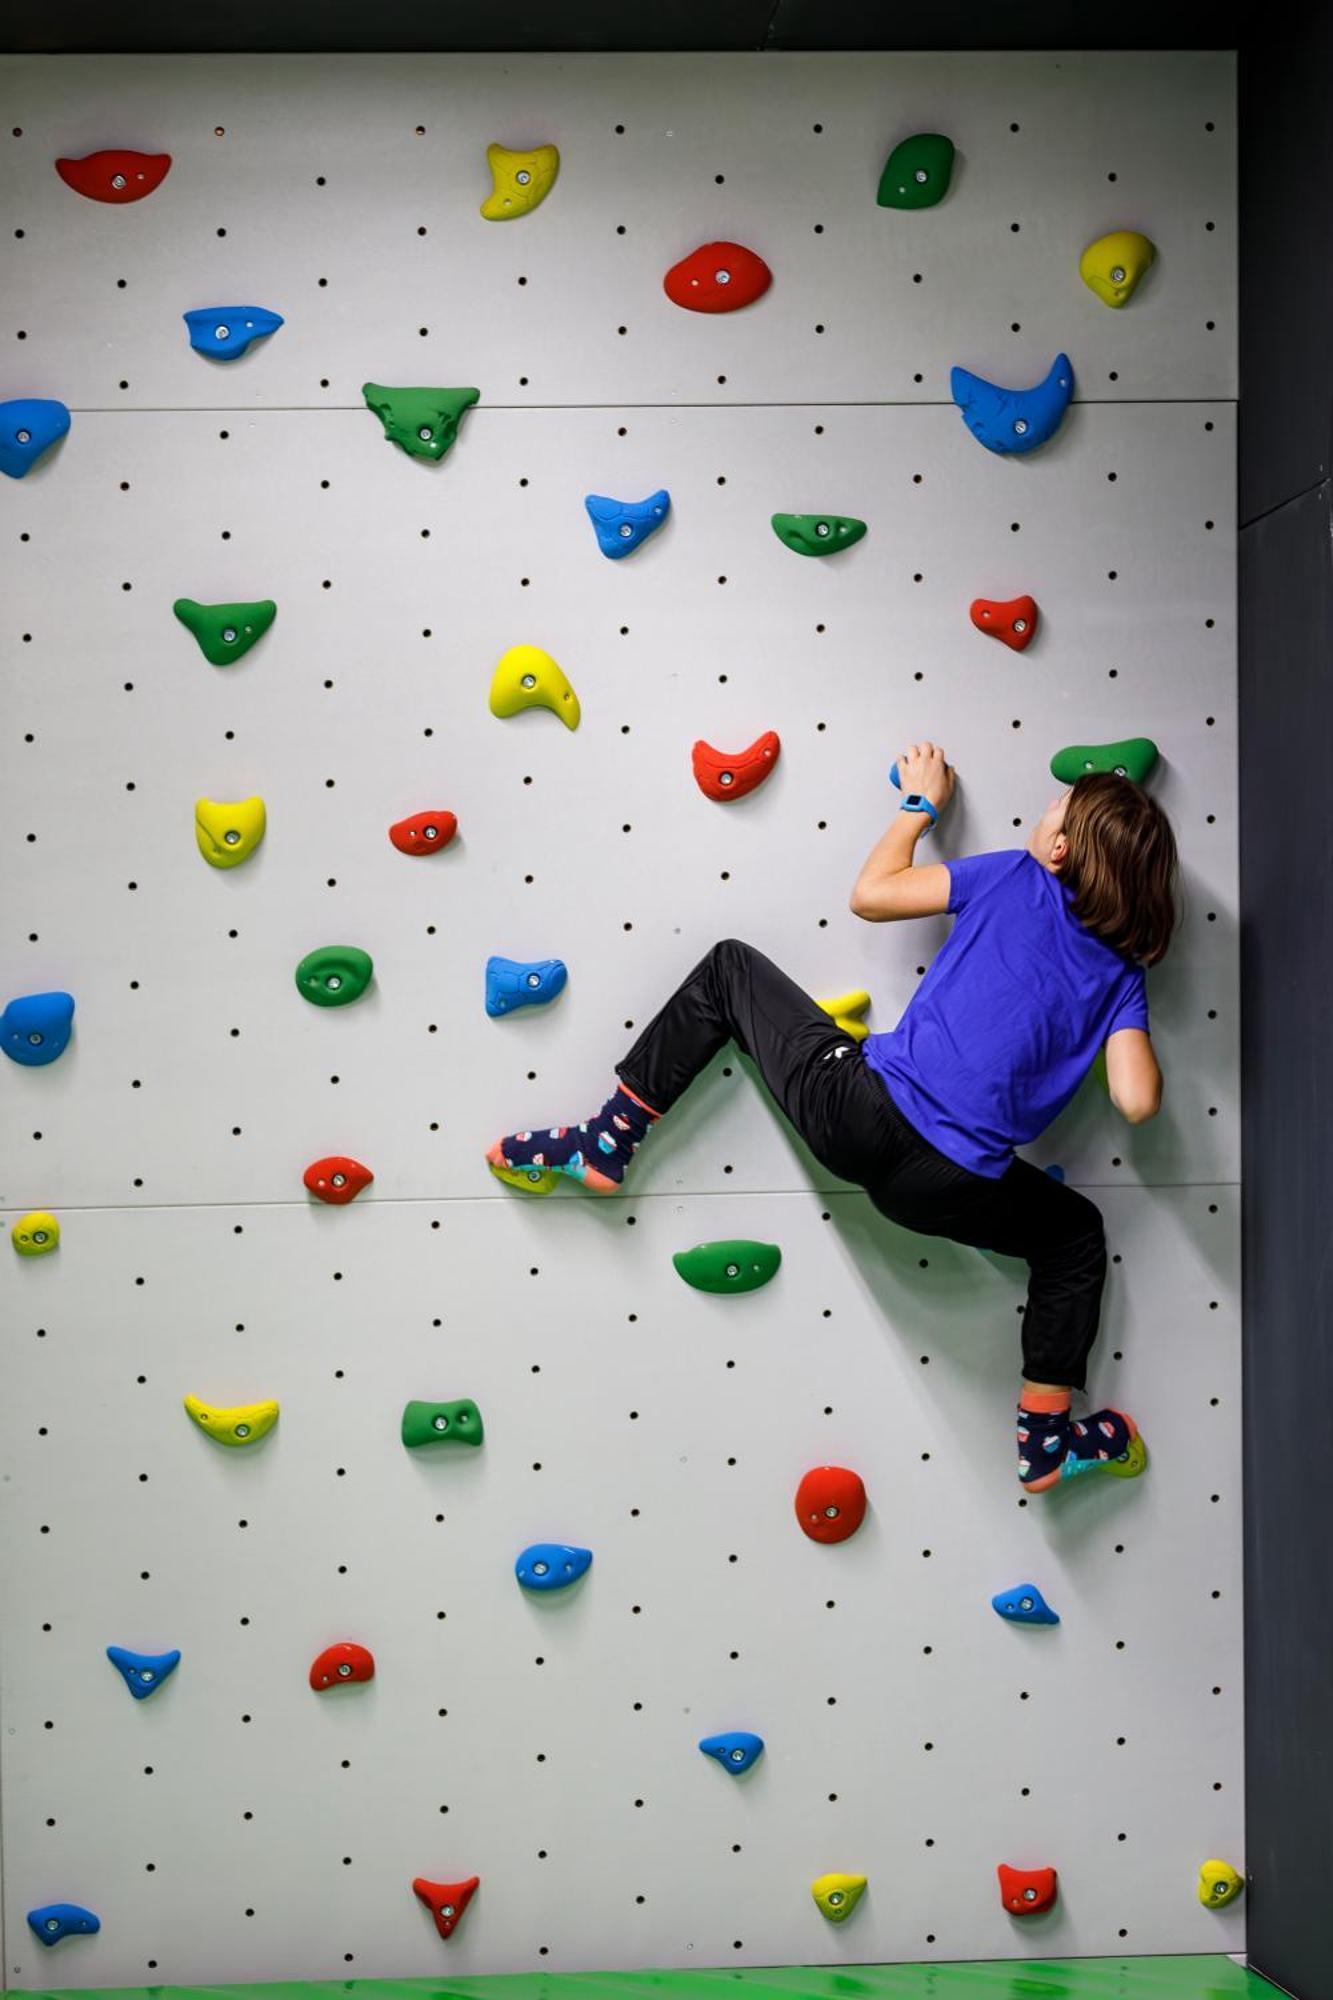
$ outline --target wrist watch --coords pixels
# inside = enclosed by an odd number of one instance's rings
[[[930,825],[925,829],[926,835],[938,820],[938,812],[932,803],[920,792],[912,792],[903,800],[899,811],[910,812],[925,812],[929,817]]]

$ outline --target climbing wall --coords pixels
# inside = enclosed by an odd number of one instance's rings
[[[68,438],[3,493],[2,997],[64,987],[78,1003],[72,1046],[49,1068],[3,1064],[3,1203],[59,1215],[57,1254],[4,1258],[0,1681],[5,1973],[19,1987],[622,1967],[1240,1950],[1244,1910],[1199,1905],[1199,1863],[1242,1854],[1233,486],[1235,364],[1233,62],[1221,55],[19,58],[2,63],[4,396],[60,397],[74,414]],[[497,1134],[588,1114],[644,1021],[717,937],[746,937],[818,997],[867,987],[876,1031],[895,1024],[949,924],[864,925],[846,903],[895,803],[886,768],[908,740],[939,739],[961,775],[955,806],[920,858],[1019,845],[1053,793],[1056,749],[1149,734],[1184,861],[1185,922],[1148,992],[1167,1093],[1160,1118],[1130,1129],[1091,1082],[1030,1153],[1102,1205],[1113,1259],[1091,1387],[1141,1420],[1150,1472],[1024,1503],[1011,1427],[1024,1266],[896,1229],[813,1160],[730,1048],[661,1125],[617,1199],[511,1193],[483,1163]],[[1025,386],[1066,350],[1077,397],[1054,441],[1027,459],[986,452],[949,401],[950,366]],[[360,396],[365,381],[478,386],[450,455],[431,466],[392,447]],[[662,292],[665,269],[714,237],[748,244],[775,273],[766,297],[734,315],[683,313]],[[487,707],[496,660],[519,642],[554,654],[581,698],[581,726]],[[920,214],[875,205],[889,147],[919,129],[950,133],[959,150],[948,198]],[[494,141],[559,145],[560,178],[538,211],[498,227],[478,217]],[[871,1512],[851,1542],[819,1548],[798,1532],[791,1500],[803,1472],[828,1461],[862,1473]],[[276,623],[244,661],[214,669],[171,611],[177,597],[277,601]],[[173,154],[160,190],[125,208],[80,199],[51,163],[111,145]],[[741,1298],[689,1290],[670,1253],[742,1235],[782,1245],[777,1279]],[[1145,230],[1159,257],[1127,309],[1107,310],[1077,276],[1084,244],[1119,226]],[[269,832],[245,867],[208,869],[194,843],[194,800],[265,798]],[[749,799],[710,802],[690,772],[697,737],[731,750],[777,730],[780,765]],[[398,1435],[405,1401],[466,1396],[485,1416],[480,1452],[408,1453]],[[569,986],[552,1004],[493,1020],[482,1003],[488,956],[564,959]],[[292,979],[303,954],[339,942],[371,952],[375,983],[355,1007],[310,1008]],[[668,487],[669,523],[625,562],[599,553],[583,496],[635,498]],[[226,364],[190,349],[183,312],[244,302],[280,311],[283,327]],[[184,1414],[184,1394],[227,1405],[278,1398],[277,1428],[249,1451],[219,1449]],[[823,508],[866,519],[867,537],[832,562],[798,559],[768,517]],[[541,1539],[590,1547],[592,1572],[567,1596],[523,1595],[513,1558]],[[1020,655],[971,627],[970,599],[1035,595],[1042,628]],[[1020,1922],[999,1906],[996,1863],[1059,1870],[1057,1908]],[[375,1183],[346,1209],[311,1201],[301,1171],[331,1152],[369,1163]],[[459,837],[428,860],[396,853],[387,826],[425,807],[457,813]],[[446,1945],[410,1883],[476,1876],[482,1887]],[[370,1685],[313,1693],[310,1661],[342,1639],[374,1652]],[[96,1910],[100,1934],[43,1951],[25,1913],[64,1900]],[[133,1702],[105,1647],[183,1654],[159,1692]],[[992,1593],[1035,1581],[1063,1622],[1024,1630],[995,1617]],[[766,1754],[737,1780],[695,1748],[729,1728],[759,1732]],[[830,1870],[869,1878],[847,1923],[824,1922],[809,1883]]]

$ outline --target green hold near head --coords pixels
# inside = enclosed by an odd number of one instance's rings
[[[463,413],[479,401],[480,391],[474,387],[452,388],[394,388],[367,381],[361,389],[368,407],[380,417],[386,438],[413,456],[439,461],[455,443]]]
[[[404,1408],[401,1432],[403,1444],[409,1448],[445,1442],[477,1446],[483,1441],[483,1423],[478,1406],[470,1398],[447,1402],[409,1401]]]
[[[769,1283],[781,1263],[781,1251],[777,1245],[745,1239],[734,1239],[702,1244],[687,1251],[673,1253],[672,1262],[679,1275],[696,1289],[717,1293],[735,1293],[755,1290]]]
[[[892,150],[882,172],[877,193],[877,205],[906,210],[917,210],[933,206],[943,199],[949,188],[955,149],[951,139],[936,133],[919,133],[901,141]]]
[[[867,533],[867,523],[854,517],[812,514],[808,515],[779,513],[771,516],[771,524],[779,539],[790,549],[805,556],[823,556],[851,546]]]
[[[1159,754],[1156,744],[1148,738],[1133,738],[1105,744],[1068,746],[1052,756],[1050,767],[1053,776],[1062,783],[1072,785],[1079,777],[1089,773],[1109,773],[1127,777],[1137,784],[1143,784],[1155,766]]]
[[[295,978],[298,989],[306,999],[316,1005],[331,1007],[346,1005],[360,998],[367,988],[373,973],[373,959],[364,951],[354,946],[330,946],[315,950],[303,958],[296,969]]]
[[[276,615],[277,604],[271,600],[223,604],[203,604],[188,598],[180,598],[173,603],[174,614],[195,636],[207,660],[216,666],[226,666],[244,655],[270,627]]]

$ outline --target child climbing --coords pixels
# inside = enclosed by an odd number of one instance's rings
[[[715,944],[646,1027],[615,1071],[619,1085],[598,1114],[581,1124],[504,1136],[486,1154],[495,1169],[555,1170],[597,1193],[617,1192],[641,1142],[728,1040],[752,1057],[770,1093],[828,1172],[863,1187],[875,1208],[902,1227],[1025,1259],[1030,1267],[1018,1416],[1018,1475],[1027,1492],[1044,1491],[1081,1472],[1142,1466],[1134,1420],[1111,1408],[1074,1420],[1070,1392],[1084,1389],[1108,1263],[1102,1215],[1091,1199],[1016,1156],[1067,1104],[1103,1048],[1111,1103],[1133,1124],[1156,1115],[1163,1083],[1150,1041],[1144,970],[1165,956],[1175,921],[1176,843],[1167,815],[1137,783],[1116,774],[1085,774],[1046,808],[1026,846],[913,866],[915,845],[950,803],[956,778],[938,746],[923,741],[898,757],[905,801],[864,865],[849,899],[852,912],[871,922],[950,913],[957,920],[894,1030],[854,1043],[820,1006],[757,949],[731,937]]]

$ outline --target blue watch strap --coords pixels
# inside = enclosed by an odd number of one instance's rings
[[[922,794],[914,792],[909,794],[900,807],[900,811],[925,812],[929,817],[932,828],[938,821],[938,812],[931,802]]]

